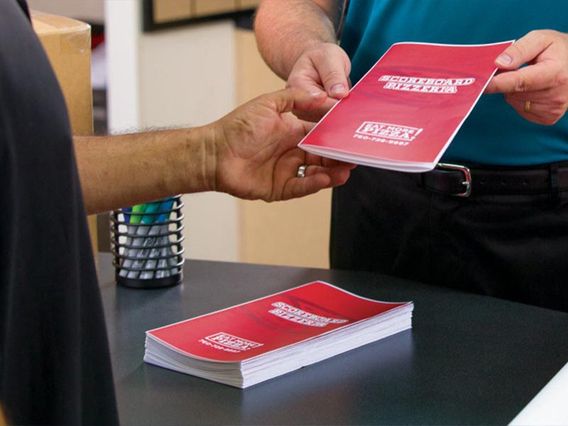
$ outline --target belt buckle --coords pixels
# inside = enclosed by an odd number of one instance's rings
[[[472,179],[470,170],[467,166],[445,163],[438,163],[437,168],[444,170],[454,170],[462,172],[464,177],[464,181],[462,183],[463,186],[465,186],[465,191],[455,194],[451,194],[452,196],[463,197],[468,197],[471,195]]]

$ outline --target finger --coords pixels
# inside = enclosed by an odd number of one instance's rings
[[[305,171],[305,176],[308,177],[315,176],[319,174],[325,174],[330,176],[332,185],[335,184],[343,184],[346,180],[349,175],[351,170],[356,166],[352,164],[340,162],[335,160],[330,160],[335,162],[331,165],[327,166],[309,165],[308,166]]]
[[[511,93],[505,95],[507,99],[523,100],[530,100],[533,102],[537,102],[545,104],[558,104],[563,105],[568,101],[568,97],[564,96],[560,92],[557,88],[548,88],[550,89],[532,91],[519,93],[520,92]]]
[[[520,103],[510,103],[511,105],[520,116],[526,120],[541,125],[545,125],[554,124],[549,122],[551,119],[545,116],[541,115],[540,111],[541,111],[537,105],[531,103],[529,108],[527,108],[525,103]]]
[[[341,167],[326,169],[322,169],[316,172],[307,170],[311,174],[303,178],[291,178],[287,183],[282,194],[282,200],[301,197],[315,193],[323,189],[342,185],[348,180],[350,172],[349,168]]]
[[[568,105],[560,100],[556,101],[550,97],[550,91],[543,91],[539,92],[531,92],[531,97],[521,96],[517,94],[506,95],[506,101],[524,118],[530,121],[543,125],[552,125],[562,118],[566,112]]]
[[[312,130],[316,123],[315,123],[311,121],[302,119],[299,117],[298,116],[300,124],[303,126],[304,133],[306,134],[310,131]],[[293,114],[297,115],[295,110]]]
[[[331,178],[325,174],[318,174],[310,177],[300,178],[291,178],[284,189],[282,196],[283,200],[302,197],[316,193],[323,189],[329,188],[331,184]]]
[[[506,72],[496,75],[486,89],[486,93],[510,93],[543,90],[553,87],[555,83],[555,77],[558,72],[555,66],[550,66],[549,62],[543,62],[522,68],[518,70]]]
[[[325,157],[320,156],[315,154],[306,153],[304,163],[308,165],[310,169],[313,166],[322,166],[328,168],[339,167],[346,167],[351,170],[355,168],[357,164],[354,164]]]
[[[319,155],[318,155],[306,152],[305,155],[304,163],[309,165],[310,166],[322,166],[325,159],[326,158]]]
[[[354,170],[357,166],[357,164],[345,162],[337,160],[327,158],[323,158],[322,161],[322,165],[325,167],[335,167],[339,166],[348,168],[350,170]]]
[[[313,129],[315,127],[316,123],[314,122],[302,120],[303,121],[301,121],[304,127],[305,132],[307,133]]]
[[[317,71],[313,70],[313,75],[307,75],[303,73],[295,74],[291,74],[287,82],[286,87],[289,88],[294,88],[306,91],[314,96],[322,96],[327,97],[327,94],[325,90],[319,82],[319,76],[317,75]]]
[[[318,72],[322,83],[328,95],[333,98],[340,99],[348,95],[349,91],[349,82],[348,77],[351,67],[349,59],[343,50],[341,50],[336,54],[318,56],[318,60],[313,63],[314,67]]]
[[[293,113],[299,118],[306,121],[312,122],[316,122],[320,120],[338,100],[329,98],[325,92],[321,92],[325,94],[325,101],[321,104],[314,108],[309,109],[305,109],[305,105],[302,105],[303,108],[298,108],[294,109]]]
[[[534,59],[548,47],[552,42],[548,33],[543,31],[531,31],[511,45],[502,53],[498,57],[494,63],[501,69],[505,69],[510,70],[519,68],[523,64],[528,63]]]
[[[276,112],[281,113],[291,112],[294,109],[312,109],[322,104],[326,99],[325,93],[317,94],[308,92],[304,90],[293,88],[288,88],[279,91],[264,95],[263,96],[267,101],[272,103]]]

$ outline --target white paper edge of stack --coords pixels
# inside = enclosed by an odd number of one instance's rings
[[[411,318],[414,305],[410,302],[385,313],[377,315],[366,320],[356,322],[346,327],[252,358],[243,362],[214,362],[188,356],[163,343],[147,333],[146,337],[144,361],[154,365],[241,388],[245,388],[264,381],[321,361],[351,350],[382,339],[411,328]],[[260,371],[267,374],[255,374],[254,369],[258,370],[262,364],[268,364],[270,368],[264,368]],[[399,318],[388,327],[384,327],[384,323],[388,320],[393,320]],[[290,358],[288,362],[282,362],[286,357]]]

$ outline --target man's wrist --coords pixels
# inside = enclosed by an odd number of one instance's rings
[[[216,123],[213,123],[199,128],[200,134],[200,161],[201,179],[203,180],[206,191],[218,191],[217,171],[218,163],[218,145],[222,136],[219,127]]]
[[[181,130],[183,134],[182,138],[183,146],[181,151],[177,151],[178,155],[174,162],[185,172],[180,174],[181,180],[180,187],[178,192],[183,193],[189,193],[205,191],[217,191],[216,175],[217,161],[217,151],[216,130],[214,125],[207,125],[205,126]]]

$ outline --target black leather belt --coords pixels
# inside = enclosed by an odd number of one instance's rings
[[[462,197],[467,197],[473,194],[477,195],[490,194],[547,194],[568,191],[568,162],[564,163],[555,163],[539,166],[525,168],[515,167],[503,167],[495,168],[477,167],[471,168],[459,165],[441,163],[432,171],[420,174],[420,184],[423,188],[437,193]]]

